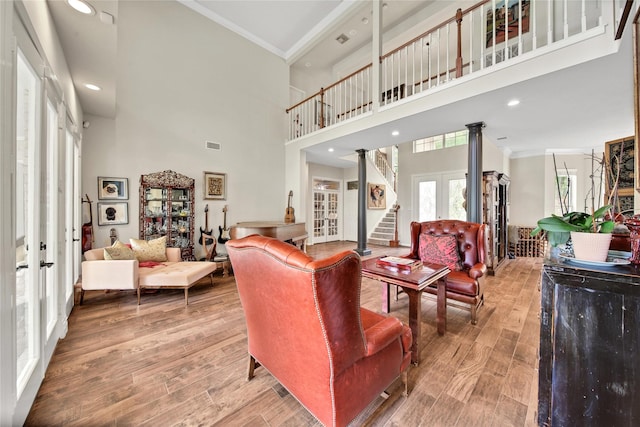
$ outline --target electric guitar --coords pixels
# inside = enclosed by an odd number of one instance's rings
[[[208,226],[208,204],[207,204],[204,209],[205,215],[205,228],[200,227],[200,228],[201,235],[200,236],[199,243],[204,247],[213,243],[213,238],[209,238],[213,235],[213,230],[209,229]],[[210,237],[205,237],[205,235],[209,236]]]
[[[92,209],[91,205],[92,201],[89,199],[88,194],[85,194],[86,200],[82,200],[82,203],[87,203],[89,206],[89,212],[90,220],[82,225],[82,253],[92,249],[92,245],[94,240],[92,218]]]
[[[224,217],[223,226],[219,226],[219,231],[220,235],[218,239],[219,243],[223,244],[230,239],[230,228],[227,228],[226,223],[227,204],[225,206],[222,210],[224,214]]]
[[[284,220],[285,223],[293,223],[295,222],[295,218],[294,209],[295,208],[291,207],[291,202],[293,194],[292,190],[290,190],[288,197],[288,206],[285,211],[285,215]]]

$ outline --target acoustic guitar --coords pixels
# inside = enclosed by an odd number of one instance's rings
[[[90,218],[88,222],[84,223],[82,226],[82,254],[91,249],[94,241],[93,229],[92,210],[91,206],[92,202],[89,198],[88,194],[85,194],[86,200],[82,199],[82,203],[87,203],[89,206],[89,214]]]
[[[213,238],[209,238],[214,234],[212,230],[208,228],[208,204],[207,204],[204,209],[205,215],[205,228],[200,227],[200,233],[201,233],[200,237],[199,242],[202,246],[206,248],[207,245],[211,245],[213,242]]]
[[[284,220],[285,223],[295,223],[295,218],[294,209],[291,205],[291,202],[293,194],[292,190],[290,190],[288,197],[288,206],[285,211],[285,215]]]
[[[223,226],[219,226],[219,231],[220,235],[218,239],[219,243],[223,244],[230,239],[230,228],[227,228],[226,223],[226,216],[228,208],[226,204],[222,210],[224,215]]]

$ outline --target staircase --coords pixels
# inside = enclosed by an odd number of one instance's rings
[[[369,237],[367,244],[386,246],[390,246],[390,241],[394,239],[395,235],[395,212],[392,207],[381,220],[376,227]]]

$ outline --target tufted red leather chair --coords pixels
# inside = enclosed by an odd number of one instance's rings
[[[227,241],[226,246],[234,271],[241,303],[246,317],[249,358],[249,380],[253,377],[255,367],[263,366],[308,410],[323,424],[329,426],[346,426],[401,375],[407,394],[407,369],[410,364],[411,330],[394,317],[386,317],[360,307],[361,264],[359,255],[352,251],[345,251],[322,260],[315,260],[294,246],[269,237],[254,235],[240,239]]]
[[[420,259],[419,246],[420,234],[445,235],[455,235],[457,239],[460,257],[463,265],[462,271],[452,271],[447,277],[447,299],[456,301],[469,306],[472,324],[477,324],[477,309],[484,303],[483,284],[487,271],[485,260],[486,256],[485,225],[457,220],[436,220],[438,221],[414,222],[410,223],[411,243],[411,251],[406,257]],[[437,288],[429,288],[424,291],[437,295]]]

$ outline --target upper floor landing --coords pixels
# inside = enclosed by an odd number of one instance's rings
[[[323,70],[305,69],[294,64],[291,69],[292,86],[303,90],[305,96],[287,109],[288,141],[307,151],[310,159],[323,163],[322,158],[348,156],[357,148],[371,149],[393,144],[392,130],[400,130],[402,142],[464,128],[465,124],[481,121],[486,123],[486,133],[493,142],[511,152],[523,152],[541,148],[528,136],[534,127],[555,128],[558,149],[582,145],[599,145],[609,131],[593,134],[593,144],[578,130],[597,118],[610,117],[603,124],[607,127],[625,128],[633,118],[631,106],[633,89],[631,43],[632,31],[623,18],[625,3],[621,1],[529,0],[486,0],[473,4],[466,2],[425,2],[425,8],[411,15],[414,22],[421,15],[424,19],[403,31],[383,27],[384,7],[373,11],[374,29],[370,42]],[[580,117],[585,123],[567,136],[568,129],[558,123],[560,116],[571,122]],[[523,97],[526,102],[518,113],[504,108],[510,97]],[[628,29],[622,38],[616,37],[625,24]],[[569,103],[571,108],[557,104],[560,98]],[[414,37],[418,28],[429,28]],[[630,13],[632,20],[637,8],[635,4]],[[327,154],[330,145],[335,151]]]

